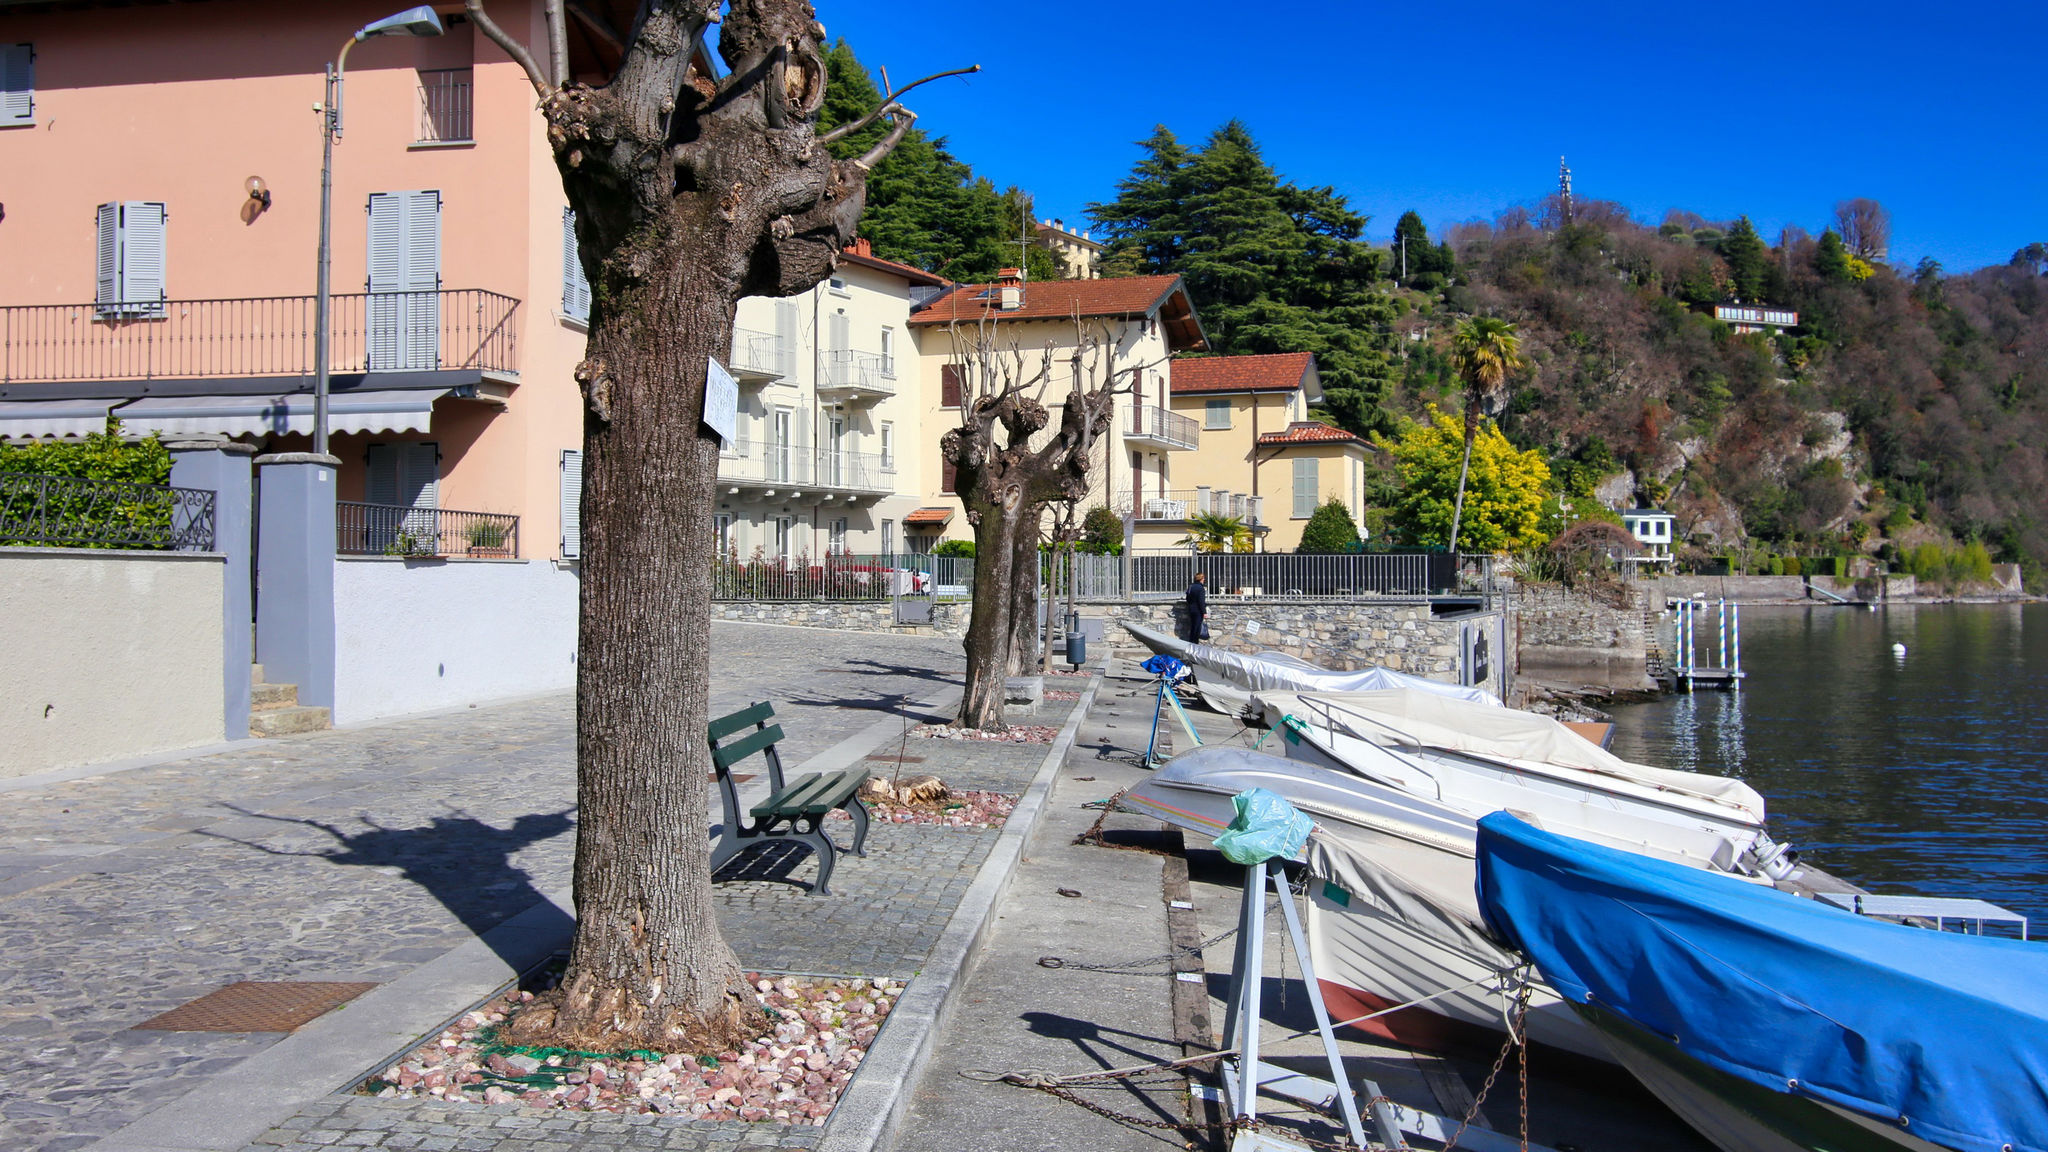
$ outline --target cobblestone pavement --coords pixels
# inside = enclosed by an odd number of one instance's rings
[[[730,1122],[684,1124],[653,1116],[576,1116],[524,1110],[515,1105],[463,1107],[434,1102],[336,1097],[315,1103],[253,1144],[249,1152],[352,1152],[356,1149],[400,1149],[421,1152],[472,1152],[503,1147],[525,1152],[580,1152],[617,1149],[626,1152],[744,1152],[751,1150],[815,1148],[824,1129]]]
[[[573,702],[564,695],[243,746],[228,752],[9,792],[0,811],[0,941],[9,961],[0,984],[0,1147],[46,1152],[82,1147],[275,1042],[279,1035],[134,1031],[146,1019],[236,980],[392,980],[568,886],[574,847]],[[733,942],[746,962],[762,967],[909,974],[988,850],[989,834],[877,824],[865,859],[843,857],[829,906],[774,878],[722,884]],[[790,766],[862,731],[905,702],[940,698],[956,683],[963,660],[954,640],[715,624],[714,707],[726,710],[755,699],[773,700],[784,719]]]

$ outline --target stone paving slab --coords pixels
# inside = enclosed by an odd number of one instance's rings
[[[612,1149],[651,1152],[748,1152],[752,1150],[816,1148],[823,1130],[738,1122],[694,1123],[656,1116],[574,1116],[521,1109],[517,1106],[458,1106],[442,1103],[356,1097],[328,1099],[312,1105],[250,1146],[250,1152],[343,1152],[354,1149],[388,1149],[412,1152],[484,1152],[502,1147],[525,1152],[581,1152]]]
[[[82,1148],[276,1042],[277,1034],[134,1033],[132,1025],[236,980],[395,980],[569,886],[574,828],[573,701],[565,694],[240,746],[226,752],[10,790],[0,813],[0,943],[12,961],[0,977],[0,1039],[12,1057],[0,1063],[0,1146],[34,1152]],[[714,708],[728,710],[758,698],[774,701],[788,734],[786,762],[795,765],[906,709],[917,723],[959,676],[959,644],[951,640],[715,624]],[[917,917],[946,891],[942,884],[908,891],[893,907],[894,952],[829,956],[825,962],[899,968],[931,932]],[[877,827],[869,860],[845,859],[834,880],[849,890],[864,865],[884,875],[921,835]],[[720,889],[736,909],[811,899],[789,884],[743,882]],[[977,835],[946,839],[945,867],[972,873]],[[767,951],[796,948],[787,939],[735,942]]]

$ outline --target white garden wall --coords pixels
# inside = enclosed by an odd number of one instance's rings
[[[0,627],[4,627],[6,658],[0,661],[0,778],[21,776],[51,768],[96,763],[216,742],[223,740],[223,584],[226,560],[218,554],[43,548],[0,548]]]
[[[575,567],[548,560],[412,560],[378,557],[343,557],[335,560],[336,678],[335,723],[340,724],[574,687],[579,575]]]

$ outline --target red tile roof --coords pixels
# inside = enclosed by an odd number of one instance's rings
[[[1158,317],[1168,330],[1170,348],[1175,351],[1202,348],[1206,342],[1180,276],[1161,275],[1080,280],[1035,281],[1024,284],[1019,308],[1002,310],[993,284],[963,284],[911,317],[911,325],[930,325],[1018,320],[1060,320],[1075,317]]]
[[[950,287],[952,282],[943,277],[906,264],[874,256],[867,241],[863,238],[843,250],[840,258],[842,262],[855,264],[898,275],[914,283],[945,287]]]
[[[1285,431],[1259,435],[1257,443],[1261,446],[1277,446],[1325,443],[1367,443],[1362,438],[1336,427],[1313,421],[1298,421],[1290,424]]]
[[[1285,391],[1303,388],[1313,363],[1312,353],[1293,353],[1176,358],[1172,363],[1172,390],[1173,394]]]
[[[942,507],[921,507],[907,514],[903,519],[906,524],[933,524],[944,525],[954,516],[954,509]]]

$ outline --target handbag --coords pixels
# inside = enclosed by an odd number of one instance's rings
[[[1200,625],[1198,639],[1202,640],[1206,640],[1211,638],[1210,630],[1205,618]]]

